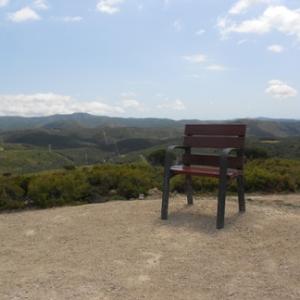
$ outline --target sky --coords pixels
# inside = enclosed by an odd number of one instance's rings
[[[147,117],[211,120],[260,117],[300,119],[300,0],[91,0],[0,0],[0,115],[38,116],[79,112],[85,112],[93,114],[126,117]]]

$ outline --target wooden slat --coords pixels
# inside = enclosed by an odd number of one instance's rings
[[[215,155],[206,155],[188,154],[184,154],[182,157],[182,163],[185,165],[201,165],[219,167],[220,165],[220,157]],[[243,165],[243,158],[241,157],[235,157],[229,156],[228,159],[228,166],[229,168],[238,169],[242,169]]]
[[[200,135],[215,136],[213,135],[222,136],[245,136],[246,129],[246,125],[242,124],[187,124],[185,127],[185,135]]]
[[[219,177],[220,173],[220,169],[215,167],[196,167],[190,166],[176,165],[171,167],[171,171],[175,174],[197,175],[200,176]],[[237,177],[238,176],[242,174],[242,170],[228,169],[227,172],[227,176],[231,178]]]
[[[221,137],[217,136],[213,137],[209,136],[205,137],[206,136],[199,137],[189,136],[185,136],[184,139],[184,146],[210,148],[238,148],[240,149],[244,147],[244,137]]]

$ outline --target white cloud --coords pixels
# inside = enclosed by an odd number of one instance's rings
[[[67,114],[77,112],[84,112],[94,114],[103,114],[105,115],[120,114],[124,112],[122,108],[117,106],[113,106],[97,101],[78,101],[70,96],[51,93],[38,93],[36,94],[28,94],[6,95],[0,95],[0,115],[40,116],[58,114]]]
[[[9,5],[7,4],[11,1],[9,0],[0,0],[0,7],[5,7],[3,6]]]
[[[80,16],[66,16],[62,18],[62,21],[69,23],[72,22],[78,22],[82,21],[83,18]]]
[[[144,111],[145,108],[144,107],[136,98],[136,94],[132,92],[125,92],[121,94],[122,99],[121,104],[121,105],[124,109],[128,110],[132,109],[140,111]]]
[[[269,46],[268,45],[267,50],[268,50],[275,53],[280,53],[284,51],[284,47],[280,45],[274,44]]]
[[[141,106],[140,102],[134,99],[124,99],[122,102],[122,106],[125,108],[127,108],[140,109],[141,107]]]
[[[274,0],[239,0],[233,5],[229,11],[229,14],[236,15],[246,12],[247,10],[253,6],[260,4],[266,4],[274,2]]]
[[[196,31],[196,35],[201,36],[199,35],[203,35],[206,31],[203,29],[198,29],[200,30]]]
[[[206,68],[207,70],[212,71],[225,71],[226,69],[226,67],[222,65],[214,64],[210,65],[209,64]]]
[[[36,9],[43,10],[47,10],[49,8],[48,5],[47,1],[45,0],[35,0],[34,2],[34,6]]]
[[[172,25],[174,26],[172,27],[176,30],[175,31],[179,32],[182,31],[183,27],[183,24],[181,20],[179,19],[178,19],[174,21]]]
[[[8,19],[12,21],[13,22],[17,22],[17,23],[21,22],[30,21],[36,21],[41,19],[41,17],[33,10],[29,7],[25,7],[13,13],[8,14]]]
[[[184,59],[189,62],[192,63],[202,63],[206,61],[206,56],[200,53],[197,54],[188,56],[183,56],[183,60]]]
[[[231,33],[244,33],[265,34],[271,32],[272,30],[276,30],[287,35],[295,36],[300,40],[300,9],[290,9],[285,6],[269,6],[259,17],[252,19],[245,20],[239,23],[234,22],[230,18],[226,17],[219,19],[217,25],[220,30],[222,35],[225,36]]]
[[[203,54],[199,53],[198,54],[187,56],[183,56],[183,59],[191,63],[196,64],[202,64],[206,62],[207,61],[207,57]],[[210,71],[225,71],[226,69],[226,67],[222,65],[218,64],[209,64],[205,66],[205,70],[206,69]]]
[[[176,101],[169,102],[169,101],[158,105],[157,108],[162,109],[169,109],[179,111],[185,110],[186,108],[185,104],[179,99],[174,100]]]
[[[98,115],[102,114],[106,115],[119,114],[124,113],[124,110],[120,107],[116,106],[112,106],[101,102],[95,101],[91,101],[93,102],[80,102],[74,103],[74,111],[77,112],[85,112]]]
[[[265,92],[275,98],[286,98],[293,97],[297,96],[298,93],[296,89],[279,80],[271,80],[268,82],[268,86],[265,91]]]
[[[97,10],[103,13],[110,14],[114,14],[120,11],[120,4],[125,1],[123,0],[100,0],[97,5]]]

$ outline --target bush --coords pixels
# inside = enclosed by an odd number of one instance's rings
[[[146,195],[147,194],[149,189],[153,187],[153,183],[150,177],[138,170],[127,170],[129,171],[125,171],[122,175],[123,175],[122,180],[120,180],[118,184],[117,191],[119,195],[124,197],[127,199],[133,198],[137,198],[141,193]]]
[[[83,174],[78,173],[74,172],[73,174],[69,174],[59,173],[54,176],[50,174],[51,175],[38,176],[34,177],[29,184],[28,189],[28,196],[34,206],[42,208],[65,205],[65,204],[81,202],[86,202],[90,194],[90,189],[88,184]]]
[[[12,175],[12,173],[8,172],[6,172],[2,174],[4,177],[11,177]]]
[[[294,192],[300,189],[300,161],[294,161],[282,159],[269,159],[267,160],[256,160],[249,162],[246,166],[245,174],[246,180],[246,191],[255,192],[261,191],[264,192]]]
[[[269,157],[269,154],[266,149],[254,147],[249,148],[249,147],[245,149],[245,154],[246,158],[250,160],[257,159],[265,159]]]
[[[89,172],[88,176],[88,180],[91,185],[98,191],[99,195],[108,195],[111,190],[116,190],[118,195],[125,199],[136,198],[141,193],[146,194],[149,189],[156,186],[161,184],[161,176],[158,176],[155,169],[144,164],[126,164],[124,165],[107,165],[99,167],[95,167]]]
[[[63,168],[66,170],[75,170],[76,169],[75,165],[65,165]]]
[[[296,161],[280,159],[260,159],[258,160],[252,160],[245,165],[245,188],[246,192],[268,192],[272,193],[283,192],[295,192],[300,190],[300,161]],[[218,179],[206,177],[196,177],[192,177],[192,179],[194,192],[216,192],[218,189]],[[185,192],[185,176],[176,176],[171,181],[171,191]],[[236,192],[236,183],[233,179],[229,184],[229,191]]]
[[[0,209],[9,209],[24,208],[30,206],[43,208],[78,203],[85,203],[93,201],[103,201],[117,199],[127,199],[136,198],[141,194],[147,195],[148,190],[155,187],[162,187],[162,179],[163,169],[160,167],[153,167],[147,164],[141,163],[137,164],[125,164],[115,165],[111,164],[95,166],[91,168],[86,168],[71,170],[67,172],[42,174],[14,177],[0,177]],[[279,159],[256,159],[248,162],[245,167],[245,187],[247,192],[294,192],[300,190],[300,161]],[[192,179],[195,192],[217,192],[218,188],[218,180],[214,178],[202,177],[193,176]],[[171,191],[185,192],[185,187],[184,176],[177,176],[171,179]],[[229,191],[236,191],[236,185],[234,180],[229,187]]]
[[[165,149],[158,149],[160,150],[156,150],[150,153],[147,158],[151,165],[158,166],[164,166],[165,163],[166,151]],[[171,159],[174,161],[176,159],[176,155],[173,153],[171,153]]]
[[[15,177],[13,181],[14,183],[15,184],[23,189],[24,193],[24,197],[27,197],[28,191],[28,187],[30,180],[31,182],[32,176],[17,176],[19,177]]]
[[[113,171],[113,169],[110,169],[106,167],[102,168],[96,167],[97,168],[93,168],[90,172],[88,172],[87,178],[89,183],[99,195],[106,195],[110,192],[109,191],[117,188],[119,180],[119,175],[118,173]]]
[[[5,180],[0,182],[0,208],[3,209],[14,209],[23,208],[27,205],[26,204],[24,197],[25,193],[23,189],[12,181]]]
[[[196,192],[208,193],[216,191],[218,187],[218,180],[215,178],[203,177],[199,177],[193,176],[192,178],[192,182],[193,190]],[[182,193],[186,192],[185,191],[185,176],[175,176],[171,181],[171,191],[176,191]]]

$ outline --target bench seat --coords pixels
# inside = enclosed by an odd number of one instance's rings
[[[204,166],[198,166],[200,165],[194,166],[174,165],[175,166],[171,166],[170,171],[174,174],[199,175],[198,176],[219,177],[220,175],[220,168],[218,167]],[[227,169],[227,177],[230,178],[235,178],[242,174],[242,171],[235,169]]]

